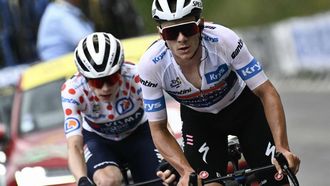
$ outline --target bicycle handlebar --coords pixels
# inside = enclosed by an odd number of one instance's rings
[[[290,169],[288,165],[288,163],[286,159],[282,153],[277,152],[275,155],[275,159],[276,159],[283,170],[289,177],[290,179],[294,185],[295,186],[299,186],[299,183],[297,178]]]
[[[203,181],[202,185],[213,182],[217,181],[234,180],[238,180],[241,178],[245,178],[255,173],[260,171],[264,171],[272,169],[275,169],[275,165],[268,165],[263,167],[252,169],[244,169],[236,171],[233,173],[226,176],[221,177]],[[289,168],[288,163],[286,159],[282,153],[277,152],[275,155],[275,159],[276,159],[283,170],[288,176],[294,186],[299,186],[299,183],[297,178]],[[143,182],[132,184],[127,185],[129,186],[140,186],[147,185],[159,182],[163,182],[161,178],[157,178],[155,179]],[[198,181],[198,177],[196,173],[191,173],[189,180],[189,186],[197,186]]]
[[[218,181],[233,180],[237,180],[241,178],[245,178],[252,174],[256,173],[256,172],[268,170],[276,168],[275,167],[275,165],[270,165],[262,167],[253,169],[244,169],[236,171],[232,174],[225,176],[204,181],[203,181],[202,185],[213,182]],[[299,186],[299,183],[297,178],[292,172],[289,168],[288,163],[286,159],[282,153],[277,152],[275,155],[275,159],[277,160],[283,170],[288,176],[289,178],[292,182],[294,186]],[[192,173],[190,177],[189,184],[189,186],[197,186],[197,177],[196,173]]]
[[[143,182],[132,184],[127,185],[130,186],[143,186],[150,185],[156,183],[161,183],[162,181],[162,179],[160,178],[155,178],[155,179]]]

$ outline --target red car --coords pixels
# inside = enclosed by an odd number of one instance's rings
[[[33,65],[24,71],[18,84],[15,93],[12,109],[10,125],[5,133],[9,134],[7,137],[7,145],[4,150],[7,157],[6,168],[6,186],[23,185],[57,185],[61,184],[66,185],[74,185],[74,180],[67,167],[67,159],[66,142],[63,130],[63,112],[61,106],[60,88],[63,82],[75,72],[75,67],[70,55],[52,61],[39,63]]]

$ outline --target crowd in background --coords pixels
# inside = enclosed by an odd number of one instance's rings
[[[40,60],[37,50],[37,41],[39,25],[42,16],[45,11],[48,4],[53,1],[62,1],[60,0],[20,0],[16,1],[6,0],[0,0],[0,68],[19,64],[30,63]],[[79,0],[79,7],[86,16],[89,19],[95,24],[95,31],[102,31],[111,32],[119,38],[133,37],[141,34],[142,30],[142,22],[134,8],[131,1],[127,0],[99,0],[93,1],[83,0]],[[73,2],[77,0],[69,0]],[[130,11],[130,15],[126,13]]]

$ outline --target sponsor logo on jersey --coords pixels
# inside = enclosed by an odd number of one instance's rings
[[[240,76],[243,80],[245,80],[249,79],[257,74],[262,71],[262,68],[260,63],[255,59],[254,58],[251,62],[242,68],[238,70],[237,71]]]
[[[142,88],[140,86],[137,90],[137,95],[140,95],[142,92]]]
[[[170,87],[173,88],[179,88],[182,82],[181,81],[179,77],[175,77],[177,78],[175,80],[171,80]]]
[[[62,103],[71,103],[77,105],[79,105],[79,102],[74,99],[70,98],[61,97],[62,101]]]
[[[65,128],[65,132],[66,134],[76,130],[80,128],[80,123],[78,119],[72,117],[68,117],[67,119],[66,117],[64,128]]]
[[[143,80],[140,76],[140,81],[142,85],[149,87],[157,87],[158,83],[154,83],[148,80]]]
[[[150,100],[144,99],[144,107],[146,112],[155,112],[159,111],[163,109],[165,109],[165,101],[164,97],[162,97],[154,100]]]
[[[117,112],[121,115],[127,113],[133,109],[134,108],[134,104],[130,98],[127,98],[125,97],[120,99],[116,102],[116,106]]]
[[[167,51],[166,49],[165,51],[164,51],[158,56],[157,56],[154,58],[152,60],[154,64],[158,63],[161,59],[162,60],[165,55]]]
[[[243,41],[240,39],[239,38],[238,45],[235,50],[231,55],[232,59],[236,58],[236,57],[239,53],[240,51],[243,47]]]
[[[231,71],[231,72],[228,77],[220,81],[213,86],[208,89],[203,90],[194,92],[189,94],[178,95],[172,94],[168,92],[174,99],[183,104],[198,108],[208,107],[215,104],[224,98],[227,94],[230,91],[237,81],[237,76],[235,72]]]
[[[168,92],[170,94],[181,95],[189,93],[192,91],[190,87],[189,89],[185,89],[178,91],[165,91]]]
[[[94,123],[87,118],[85,118],[86,121],[89,125],[91,127],[95,130],[101,133],[117,135],[130,130],[136,127],[141,121],[144,115],[144,110],[141,108],[139,108],[135,113],[124,118],[109,122],[105,123],[97,123],[97,125],[93,124]]]
[[[275,155],[275,151],[276,151],[275,147],[276,146],[271,144],[273,143],[269,142],[266,150],[265,153],[266,156],[271,156],[271,159],[274,159]]]
[[[199,175],[201,179],[205,179],[209,177],[209,173],[206,171],[201,171],[199,174]]]
[[[198,151],[202,154],[203,154],[203,157],[202,158],[205,163],[208,164],[207,160],[206,162],[206,157],[208,153],[209,149],[210,151],[209,145],[208,147],[205,141],[204,144],[200,147]]]
[[[283,174],[279,174],[277,171],[274,176],[274,178],[276,181],[280,181],[283,180],[284,177]]]
[[[224,74],[228,71],[228,66],[225,64],[223,64],[219,66],[216,70],[205,74],[206,80],[208,84],[209,84],[219,81]]]
[[[73,86],[75,88],[73,89],[78,89],[83,86],[83,85],[87,83],[87,81],[84,77],[84,80],[78,84]]]
[[[205,41],[216,42],[220,41],[219,40],[218,38],[214,38],[206,35],[204,35],[202,36]]]

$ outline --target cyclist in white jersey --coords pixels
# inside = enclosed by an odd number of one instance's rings
[[[290,151],[288,142],[284,112],[279,95],[265,74],[259,61],[251,55],[243,41],[230,29],[217,24],[205,23],[200,17],[202,10],[202,0],[154,0],[152,6],[152,16],[158,24],[158,29],[162,39],[155,42],[145,53],[140,60],[139,69],[140,78],[142,86],[144,102],[154,143],[166,160],[177,170],[180,175],[179,185],[187,186],[190,173],[197,172],[200,179],[211,179],[226,174],[227,158],[227,134],[238,135],[244,156],[248,164],[252,168],[271,164],[271,156],[277,151],[282,152],[288,161],[291,168],[296,174],[299,168],[300,161],[298,157]],[[168,131],[166,125],[167,121],[166,106],[163,91],[164,90],[181,104],[182,133],[184,141],[183,151]],[[288,184],[288,179],[283,177],[280,169],[277,165],[279,173],[274,172],[257,176],[261,181],[265,179],[268,185],[283,185]],[[208,185],[221,185],[221,183],[212,183]],[[160,173],[160,177],[164,178],[164,175]]]
[[[131,172],[134,182],[141,182],[156,178],[156,169],[158,165],[158,161],[155,149],[150,133],[148,122],[143,109],[142,92],[138,75],[134,64],[124,62],[124,54],[121,42],[109,33],[96,32],[89,35],[80,41],[74,53],[75,63],[79,72],[64,83],[61,90],[62,100],[62,105],[65,116],[65,122],[64,126],[67,139],[68,149],[68,160],[70,169],[76,179],[79,186],[86,186],[95,184],[99,186],[108,185],[114,186],[122,184],[123,178],[121,171],[123,164],[127,165]]]

